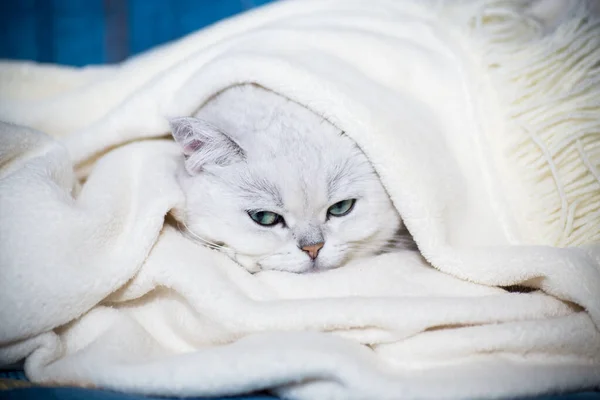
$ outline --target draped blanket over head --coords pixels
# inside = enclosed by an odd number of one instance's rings
[[[39,383],[83,385],[159,395],[206,396],[270,390],[284,397],[302,399],[483,398],[595,387],[600,383],[600,24],[590,10],[593,2],[499,1],[292,0],[284,1],[227,21],[117,65],[79,70],[23,63],[0,64],[0,120],[9,121],[0,130],[0,364],[24,359],[27,377]],[[194,243],[164,222],[169,210],[185,201],[173,174],[182,159],[175,144],[167,139],[169,117],[191,115],[221,89],[251,81],[304,105],[345,131],[368,155],[423,254],[385,254],[324,273],[299,275],[274,271],[251,274],[220,253]],[[534,289],[528,293],[514,293],[501,288],[517,285]]]

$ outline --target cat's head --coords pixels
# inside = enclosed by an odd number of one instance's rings
[[[356,257],[378,253],[394,239],[402,224],[399,216],[371,165],[355,144],[332,125],[301,106],[278,96],[269,100],[262,95],[260,101],[267,101],[269,107],[258,111],[255,97],[250,99],[254,106],[244,109],[239,94],[233,97],[215,102],[202,113],[203,119],[188,117],[171,120],[173,136],[182,147],[185,158],[185,168],[181,171],[179,179],[186,196],[185,208],[176,212],[193,237],[218,247],[250,271],[279,270],[299,273],[335,268]]]

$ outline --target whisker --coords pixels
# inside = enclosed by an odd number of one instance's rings
[[[220,244],[215,243],[203,238],[194,232],[182,221],[177,221],[177,225],[181,231],[187,234],[192,239],[209,248],[214,250],[225,251],[225,250],[235,256],[239,255],[254,256],[249,253],[245,253],[235,250],[228,246]],[[180,228],[182,224],[185,229]]]
[[[227,249],[228,247],[214,243],[201,237],[195,233],[182,221],[177,221],[177,225],[180,229],[181,230],[188,234],[193,238],[200,242],[207,247],[218,250],[223,249]],[[181,229],[181,225],[186,228],[185,229]]]

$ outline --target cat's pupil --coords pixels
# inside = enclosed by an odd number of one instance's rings
[[[328,210],[328,215],[334,216],[338,217],[346,215],[352,210],[356,201],[355,199],[347,199],[334,204]]]
[[[275,213],[267,211],[258,211],[254,212],[249,212],[249,215],[253,221],[263,226],[274,226],[282,220],[281,216]]]

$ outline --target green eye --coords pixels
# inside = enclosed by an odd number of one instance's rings
[[[344,216],[348,214],[353,209],[356,199],[347,199],[334,204],[328,210],[328,215],[338,217]]]
[[[258,224],[264,226],[270,227],[275,225],[282,221],[282,217],[278,214],[272,212],[266,211],[249,211],[248,213],[252,220]]]

